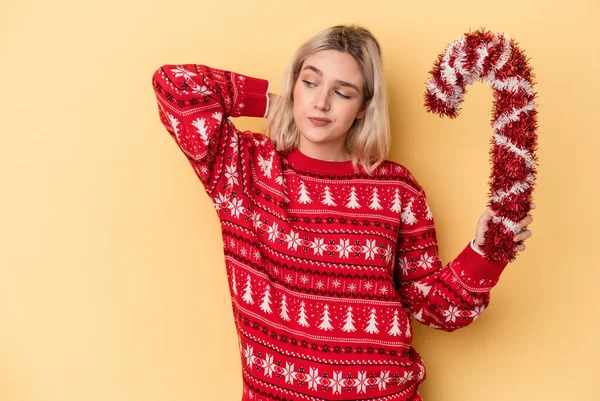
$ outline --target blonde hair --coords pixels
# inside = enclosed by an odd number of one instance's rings
[[[279,151],[293,150],[299,146],[300,133],[293,118],[293,89],[304,61],[314,53],[324,50],[335,50],[349,53],[357,62],[364,78],[364,98],[363,102],[367,104],[365,116],[360,119],[356,119],[346,135],[345,145],[352,158],[354,169],[359,162],[369,175],[386,159],[390,144],[390,136],[388,103],[383,73],[381,50],[379,44],[373,35],[366,29],[355,25],[350,26],[338,25],[320,32],[300,46],[294,54],[284,76],[281,95],[270,114],[268,125],[268,134]]]

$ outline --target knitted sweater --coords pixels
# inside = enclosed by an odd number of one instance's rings
[[[268,81],[195,64],[163,66],[152,75],[161,122],[184,153],[214,204],[221,224],[225,261],[242,362],[243,400],[421,400],[416,387],[426,378],[423,361],[411,346],[413,333],[411,314],[419,322],[450,332],[474,321],[488,304],[490,291],[506,265],[491,264],[470,245],[445,267],[439,258],[434,221],[423,189],[407,168],[387,160],[370,176],[359,166],[355,172],[351,161],[333,162],[314,159],[297,150],[277,151],[271,140],[261,134],[238,131],[228,117],[265,117],[268,106]]]

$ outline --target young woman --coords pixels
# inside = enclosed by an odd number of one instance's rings
[[[411,346],[413,333],[411,317],[434,328],[452,331],[474,322],[488,304],[490,291],[506,266],[490,263],[478,249],[492,213],[487,209],[479,219],[475,237],[454,260],[444,267],[439,257],[433,218],[423,189],[405,166],[385,159],[389,146],[388,108],[378,42],[366,29],[353,26],[337,26],[319,33],[298,49],[287,72],[281,97],[268,94],[269,84],[264,80],[194,64],[162,66],[152,77],[161,121],[191,164],[214,203],[221,222],[225,260],[242,361],[243,400],[421,400],[417,388],[426,376],[422,359]],[[238,131],[229,117],[269,117],[269,137],[256,133]],[[526,229],[514,238],[520,242],[532,236]],[[529,215],[519,223],[524,227],[533,221]]]

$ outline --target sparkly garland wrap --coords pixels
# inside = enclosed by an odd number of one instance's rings
[[[488,206],[496,213],[490,222],[484,236],[484,243],[480,247],[489,261],[496,262],[512,262],[516,256],[514,236],[527,227],[518,227],[518,222],[529,212],[538,159],[535,154],[537,147],[537,115],[535,101],[536,93],[533,89],[533,74],[525,56],[513,40],[501,34],[493,34],[487,31],[479,30],[465,35],[450,44],[434,64],[425,95],[425,106],[429,112],[452,118],[457,117],[466,91],[465,86],[481,79],[493,88],[494,99],[491,125],[494,131],[490,153],[492,168],[489,185]]]

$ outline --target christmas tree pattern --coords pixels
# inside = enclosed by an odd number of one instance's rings
[[[246,285],[243,297],[242,298],[246,303],[250,304],[254,304],[254,301],[252,297],[251,278],[249,274],[248,273]]]
[[[358,202],[358,198],[356,193],[356,189],[353,185],[353,187],[351,187],[351,193],[350,193],[346,207],[349,208],[353,209],[360,208],[361,206]]]
[[[429,220],[433,220],[433,217],[432,212],[427,202],[426,204],[426,219]]]
[[[271,302],[270,297],[270,289],[269,285],[267,285],[264,293],[260,307],[263,311],[267,313],[271,313],[272,311],[270,305]]]
[[[377,188],[373,188],[372,196],[371,199],[371,203],[368,207],[374,210],[381,210],[382,208],[381,204],[379,199],[378,192]]]
[[[290,318],[288,314],[287,303],[286,296],[284,293],[282,296],[281,306],[280,317],[286,321],[290,321]]]
[[[414,198],[411,198],[405,210],[402,212],[401,217],[402,222],[409,225],[416,224],[417,220],[414,213],[412,209]]]
[[[397,213],[400,213],[401,209],[401,204],[400,199],[399,190],[397,187],[395,190],[393,201],[390,210]]]
[[[258,164],[260,167],[263,173],[267,178],[271,178],[271,173],[274,153],[271,153],[269,160],[264,158],[260,155],[258,155]]]
[[[392,324],[388,332],[389,335],[395,336],[400,335],[401,331],[400,330],[399,319],[397,310],[394,311],[394,316],[392,322]]]
[[[333,327],[331,324],[331,320],[329,314],[329,309],[328,305],[325,305],[324,308],[323,316],[321,318],[321,323],[318,327],[323,330],[327,331],[333,329]]]
[[[304,204],[311,203],[312,201],[308,193],[308,191],[304,182],[300,180],[300,188],[299,192],[300,196],[298,200],[298,202]]]
[[[337,205],[333,199],[329,186],[325,186],[324,188],[323,199],[320,201],[324,204],[328,206],[337,206]]]
[[[310,326],[307,320],[307,317],[305,309],[305,302],[301,302],[300,304],[300,308],[298,318],[298,322],[301,326],[305,327],[309,327]]]
[[[353,314],[352,312],[353,310],[352,306],[348,307],[344,326],[342,328],[343,331],[348,332],[352,332],[356,331],[356,329],[354,325]]]
[[[235,272],[235,268],[232,266],[231,270],[232,272],[232,288],[235,295],[238,295],[237,286],[237,284]]]
[[[372,307],[371,311],[369,321],[367,326],[364,331],[370,334],[375,334],[379,333],[379,329],[377,327],[376,313],[376,309]]]

